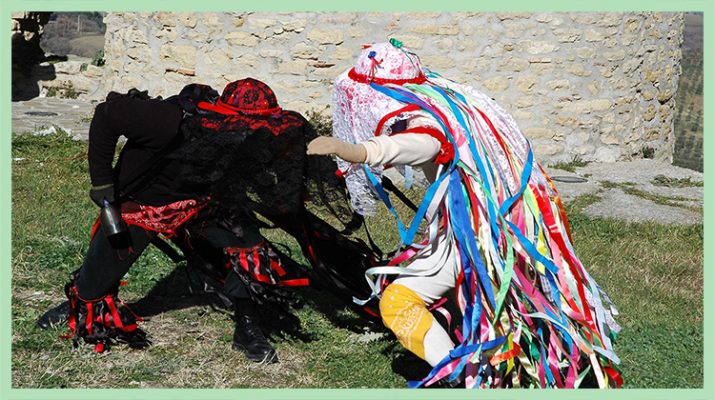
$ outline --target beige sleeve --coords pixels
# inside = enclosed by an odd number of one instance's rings
[[[432,127],[440,129],[438,122],[433,118],[429,116],[421,114],[418,114],[408,119],[407,128],[408,129],[414,128],[419,126]]]
[[[438,153],[441,146],[440,142],[431,136],[424,134],[406,133],[389,136],[378,136],[361,143],[365,147],[367,156],[366,157],[365,163],[372,167],[386,164],[405,165],[418,165],[433,160]]]

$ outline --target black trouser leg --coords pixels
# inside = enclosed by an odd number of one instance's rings
[[[118,285],[121,279],[146,248],[156,233],[130,224],[128,228],[128,236],[118,243],[113,243],[106,237],[100,226],[90,243],[87,253],[77,279],[76,284],[79,296],[84,299],[96,299],[107,294]]]

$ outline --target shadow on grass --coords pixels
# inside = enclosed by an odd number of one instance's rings
[[[209,307],[215,311],[224,313],[233,321],[232,305],[229,300],[218,294],[214,288],[204,283],[199,276],[183,263],[178,263],[173,271],[159,280],[142,298],[128,305],[139,315],[148,318],[167,312],[195,307]],[[291,289],[298,301],[297,309],[308,307],[323,315],[333,326],[357,333],[371,331],[386,332],[385,328],[380,324],[364,319],[349,309],[349,305],[326,290],[312,287]],[[260,311],[259,322],[264,333],[268,336],[296,339],[305,342],[310,342],[317,339],[302,329],[300,319],[293,313],[289,314],[267,304],[258,306]]]

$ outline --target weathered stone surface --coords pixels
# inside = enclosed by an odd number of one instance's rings
[[[285,74],[300,75],[304,75],[307,71],[308,64],[306,60],[293,60],[289,61],[285,61],[278,64],[278,68],[277,72],[280,73]]]
[[[159,12],[154,15],[154,18],[162,25],[166,27],[175,27],[176,25],[176,20],[175,16],[171,13],[165,12]]]
[[[444,71],[452,68],[456,66],[456,61],[452,58],[440,56],[426,56],[421,58],[424,66],[433,70],[438,71]]]
[[[215,49],[208,53],[206,59],[205,57],[205,62],[212,65],[226,65],[230,62],[230,58],[227,52],[221,49]]]
[[[532,107],[537,104],[537,99],[535,96],[531,95],[524,95],[526,96],[522,96],[518,97],[515,103],[516,107],[521,108],[527,108]]]
[[[197,50],[194,46],[184,45],[174,45],[166,44],[161,46],[160,55],[163,59],[168,59],[181,65],[183,67],[192,68],[196,65]]]
[[[290,53],[293,58],[310,59],[317,59],[320,52],[318,48],[313,46],[308,45],[302,42],[300,42],[291,49]]]
[[[202,15],[202,24],[207,27],[212,28],[219,27],[223,26],[224,20],[221,14],[213,13],[206,13]]]
[[[276,19],[255,17],[252,16],[248,18],[248,26],[249,30],[253,31],[257,30],[261,30],[274,27],[279,23]]]
[[[551,90],[566,90],[570,88],[570,81],[566,79],[554,79],[556,80],[551,80],[547,82],[546,83],[546,87]]]
[[[585,32],[584,36],[584,40],[587,42],[596,42],[601,41],[605,39],[605,36],[602,31],[590,29]]]
[[[668,89],[664,90],[658,90],[656,98],[662,104],[670,100],[673,96],[673,90],[671,89]]]
[[[525,76],[521,76],[516,79],[515,84],[517,90],[524,92],[532,92],[535,86],[538,82],[538,78],[535,76],[531,76],[527,75]]]
[[[568,29],[561,28],[553,30],[553,32],[559,42],[564,43],[573,43],[579,40],[582,35],[582,31],[575,29]]]
[[[63,62],[59,62],[54,65],[54,69],[56,74],[68,74],[72,75],[79,74],[84,64],[85,68],[87,64],[79,61],[65,61]]]
[[[424,35],[457,35],[459,32],[459,27],[455,25],[438,25],[427,23],[425,24],[418,24],[412,27],[410,30],[412,32]]]
[[[303,31],[305,29],[307,21],[305,19],[301,19],[297,18],[298,19],[293,19],[289,21],[283,22],[283,28],[287,31],[289,31],[299,33]]]
[[[195,28],[197,23],[197,19],[194,13],[182,13],[178,15],[178,19],[184,27],[191,29]]]
[[[231,32],[224,36],[224,38],[229,44],[239,46],[243,46],[252,47],[257,45],[259,41],[259,38],[250,33],[242,31],[235,31]]]
[[[144,45],[140,46],[134,47],[127,49],[126,54],[128,57],[134,60],[142,60],[147,61],[151,59],[151,47]]]
[[[618,136],[611,134],[602,134],[600,137],[601,142],[607,145],[615,145],[620,143],[620,139]]]
[[[519,72],[527,70],[530,66],[530,62],[525,59],[513,57],[508,57],[500,61],[497,67],[497,70],[500,71]]]
[[[570,64],[565,67],[565,70],[569,73],[576,76],[582,77],[586,77],[592,75],[592,71],[590,69],[579,63],[580,64]]]
[[[337,29],[314,29],[308,32],[307,37],[309,39],[320,44],[339,44],[343,42],[343,34],[341,30]]]
[[[501,76],[497,76],[486,80],[482,82],[483,86],[490,92],[498,92],[506,90],[509,86],[509,80]]]
[[[595,56],[596,52],[594,48],[592,47],[581,47],[576,49],[576,53],[578,57],[585,59],[591,59]]]
[[[562,152],[564,148],[563,144],[557,143],[551,143],[549,144],[538,144],[534,146],[534,151],[537,155],[541,157],[555,155]]]
[[[611,108],[613,102],[609,99],[596,99],[592,100],[588,100],[575,102],[567,105],[564,109],[565,112],[580,114],[588,114],[592,112],[596,112],[605,111]]]
[[[532,127],[528,128],[524,128],[522,131],[527,138],[532,139],[551,139],[554,135],[554,130],[552,129],[541,127]]]
[[[673,99],[678,79],[683,17],[677,13],[464,13],[304,12],[296,13],[234,12],[230,13],[110,13],[107,17],[107,63],[102,72],[104,89],[115,90],[129,82],[137,81],[154,93],[173,90],[192,78],[174,71],[181,69],[191,70],[205,82],[220,87],[231,80],[250,75],[267,80],[281,97],[281,104],[294,104],[296,109],[323,108],[329,104],[333,79],[352,66],[363,44],[380,41],[393,36],[419,55],[423,65],[457,82],[470,84],[482,90],[515,118],[527,135],[537,140],[544,159],[570,160],[577,155],[584,159],[630,157],[647,144],[665,158],[672,147]],[[174,46],[191,46],[194,51]]]
[[[544,41],[539,41],[526,40],[519,42],[519,49],[529,54],[536,55],[541,54],[550,53],[558,49],[560,47],[552,42]]]
[[[94,65],[91,65],[91,64],[86,66],[86,70],[81,73],[85,76],[89,78],[98,78],[103,76],[105,69]]]
[[[607,147],[601,147],[596,150],[595,159],[600,162],[606,162],[610,163],[618,160],[622,152],[620,148],[613,146]]]

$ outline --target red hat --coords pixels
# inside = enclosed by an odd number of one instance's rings
[[[198,104],[200,108],[226,115],[236,115],[236,113],[266,115],[276,113],[281,111],[274,93],[268,85],[258,80],[251,78],[245,78],[227,84],[216,104],[206,102],[202,102]]]
[[[290,129],[304,126],[308,123],[301,115],[294,111],[284,110],[279,107],[275,94],[267,84],[252,78],[246,78],[227,84],[222,94],[215,104],[208,102],[198,102],[198,108],[218,114],[220,118],[204,116],[201,123],[205,128],[222,131],[238,131],[248,129],[252,130],[265,129],[277,136]]]

